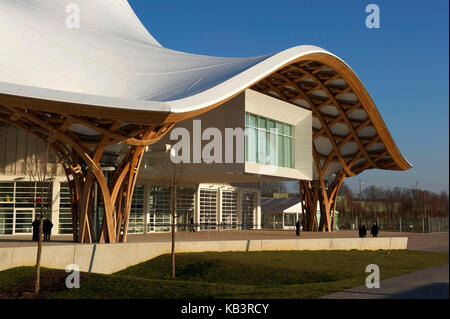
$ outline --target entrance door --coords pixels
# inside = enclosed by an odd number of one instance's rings
[[[14,230],[14,234],[31,234],[32,232],[32,223],[34,219],[35,215],[34,208],[16,208],[15,211]]]

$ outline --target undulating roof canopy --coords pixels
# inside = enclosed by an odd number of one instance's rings
[[[71,119],[69,130],[80,139],[94,139],[104,128],[121,121],[116,134],[127,136],[140,125],[171,123],[200,114],[218,106],[248,88],[252,89],[310,110],[313,114],[315,173],[326,177],[342,171],[351,176],[369,168],[403,170],[412,167],[400,153],[367,91],[351,68],[336,56],[318,47],[307,45],[295,47],[275,54],[246,58],[230,58],[203,56],[176,51],[162,47],[140,22],[126,0],[103,1],[83,0],[0,0],[0,119],[18,120],[11,107],[40,111],[40,119]],[[65,21],[74,12],[65,10],[74,3],[80,10],[80,28],[68,28]]]

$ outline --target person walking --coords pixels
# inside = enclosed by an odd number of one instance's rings
[[[195,232],[194,224],[194,220],[192,216],[190,218],[190,232]]]
[[[295,223],[296,231],[296,235],[299,236],[300,236],[300,220],[297,220],[296,225]]]
[[[53,226],[52,222],[47,218],[46,218],[43,223],[43,229],[44,237],[44,241],[50,241],[51,230]]]
[[[379,232],[379,228],[376,221],[374,221],[371,229],[371,233],[374,238],[376,238],[377,237]]]
[[[32,223],[32,240],[34,241],[38,241],[39,235],[39,229],[40,223],[37,217],[36,217],[34,221]]]
[[[366,237],[367,233],[367,231],[365,226],[361,221],[358,229],[359,231],[359,237],[362,238]]]

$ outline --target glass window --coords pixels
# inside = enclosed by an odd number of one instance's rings
[[[273,165],[292,168],[293,162],[292,158],[293,138],[293,126],[291,125],[276,121],[252,114],[246,113],[246,120],[245,157],[246,161],[256,163]]]
[[[284,137],[285,145],[285,167],[291,168],[292,166],[292,139],[288,137]]]
[[[279,135],[278,136],[278,166],[283,167],[285,166],[285,158],[284,141],[284,137]]]
[[[268,162],[267,157],[267,140],[266,135],[264,131],[259,130],[258,133],[258,155],[257,162],[262,164],[266,164]]]
[[[58,230],[59,234],[73,234],[72,214],[70,192],[69,185],[66,181],[66,183],[60,183],[60,192],[59,215],[59,225]]]
[[[296,214],[289,213],[285,213],[284,216],[284,226],[291,227],[295,226],[296,220],[295,222]]]
[[[150,188],[150,192],[148,217],[147,232],[170,232],[170,221],[171,217],[170,210],[170,191],[168,187],[159,187],[155,186]]]
[[[284,134],[284,127],[283,123],[277,122],[276,121],[276,126],[277,134]]]
[[[272,133],[270,133],[269,145],[270,161],[270,165],[278,166],[277,155],[277,135]]]
[[[257,147],[257,129],[253,128],[248,128],[247,131],[247,139],[248,143],[246,144],[247,152],[247,160],[250,162],[257,162],[257,152],[258,148]]]
[[[133,194],[130,212],[128,228],[128,233],[144,233],[144,185],[136,185]]]
[[[267,128],[267,122],[265,118],[261,117],[259,117],[258,120],[258,128],[266,130]]]
[[[292,135],[292,126],[290,125],[285,124],[285,135],[290,136],[288,137],[292,137],[293,133]]]
[[[218,191],[214,190],[200,189],[200,212],[199,216],[200,222],[200,230],[217,230],[217,217],[218,213],[217,200]]]
[[[222,229],[237,229],[237,191],[222,191]]]
[[[249,117],[249,124],[247,124],[251,127],[258,127],[257,122],[257,116],[253,115],[250,114]]]

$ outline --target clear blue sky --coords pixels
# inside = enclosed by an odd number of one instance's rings
[[[164,1],[130,0],[132,7],[153,36],[165,47],[200,54],[222,56],[253,56],[280,51],[296,45],[307,44],[317,45],[339,56],[353,68],[369,91],[397,145],[406,158],[415,166],[407,172],[371,170],[365,172],[359,176],[367,185],[412,187],[417,181],[420,188],[434,191],[449,190],[449,5],[448,0],[418,1],[402,1],[396,0],[342,1],[260,0],[222,1],[210,0],[178,1],[168,0]],[[366,7],[370,3],[378,4],[381,12],[381,29],[369,29],[365,27]],[[358,177],[348,178],[346,183],[355,191],[358,187]]]

